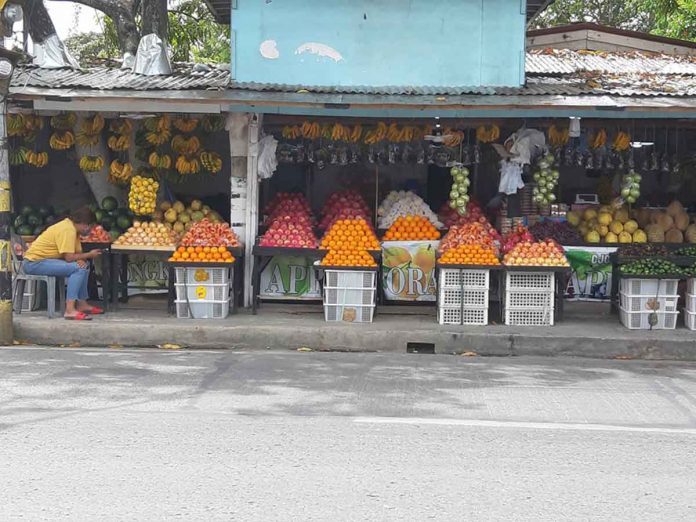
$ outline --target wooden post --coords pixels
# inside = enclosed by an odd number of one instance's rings
[[[7,103],[3,101],[0,105],[0,345],[11,345],[14,340],[12,317],[12,275],[10,231],[11,211],[11,193],[5,113]]]

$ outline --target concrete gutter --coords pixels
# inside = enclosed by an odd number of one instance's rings
[[[643,331],[625,329],[618,322],[618,318],[606,315],[571,319],[554,327],[540,328],[509,327],[498,325],[483,327],[438,326],[434,316],[420,315],[379,315],[372,324],[352,324],[326,323],[320,313],[262,312],[258,316],[242,313],[221,321],[178,320],[164,316],[161,312],[127,311],[86,322],[70,322],[59,319],[49,320],[42,314],[24,314],[15,317],[16,338],[23,343],[70,346],[98,346],[151,347],[170,342],[192,348],[252,350],[310,348],[314,350],[395,352],[406,353],[410,343],[430,344],[436,353],[457,354],[472,352],[484,356],[570,356],[600,358],[654,359],[696,361],[696,333],[681,327],[675,330]]]

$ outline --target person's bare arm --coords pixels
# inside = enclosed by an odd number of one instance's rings
[[[89,252],[85,253],[67,253],[63,255],[65,261],[69,262],[73,262],[93,259],[97,257],[101,254],[101,250],[95,249]]]

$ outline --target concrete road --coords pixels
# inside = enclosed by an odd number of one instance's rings
[[[583,359],[478,358],[432,355],[375,354],[54,349],[21,347],[0,349],[0,520],[256,520],[260,521],[583,520],[696,520],[696,365]]]

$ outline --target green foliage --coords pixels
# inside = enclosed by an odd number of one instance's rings
[[[180,0],[169,4],[169,44],[172,49],[172,58],[173,62],[229,63],[231,59],[230,36],[230,27],[216,23],[203,0]],[[86,63],[101,59],[121,59],[121,54],[115,27],[111,19],[99,12],[97,21],[102,29],[101,33],[95,32],[73,35],[65,41],[67,47],[79,61]]]

